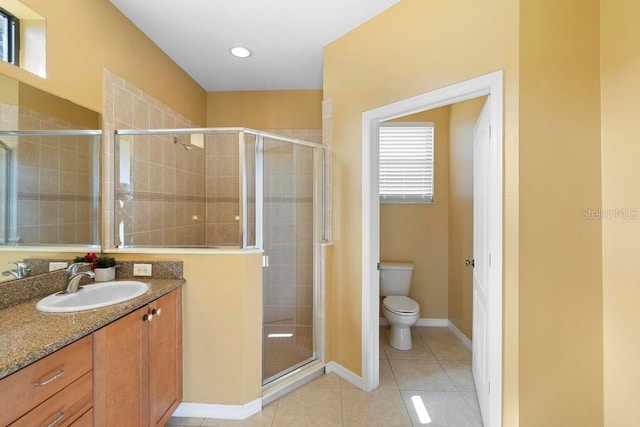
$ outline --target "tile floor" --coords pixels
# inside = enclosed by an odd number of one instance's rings
[[[389,346],[386,337],[389,328],[381,326],[380,339],[380,387],[375,392],[365,393],[334,374],[324,375],[266,406],[263,411],[245,420],[238,421],[196,418],[172,418],[167,426],[268,426],[272,427],[287,426],[303,427],[310,426],[326,427],[339,426],[426,426],[433,427],[482,427],[480,415],[471,372],[471,354],[448,328],[428,327],[416,327],[412,329],[413,347],[410,351],[398,351]],[[422,400],[432,422],[421,424],[411,399]]]
[[[263,363],[263,381],[285,370],[290,367],[307,360],[313,356],[313,330],[311,326],[297,325],[271,325],[263,325],[263,344],[264,348]],[[270,334],[286,334],[291,333],[293,337],[269,337]]]

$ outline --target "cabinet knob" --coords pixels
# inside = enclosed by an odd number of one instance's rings
[[[155,309],[156,308],[152,309],[151,314],[156,316],[160,316],[162,311],[161,308]]]
[[[142,321],[147,321],[151,322],[153,318],[153,314],[144,314],[142,318],[144,320]]]

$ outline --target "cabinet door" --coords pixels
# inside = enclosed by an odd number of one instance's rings
[[[181,289],[177,289],[150,304],[151,313],[155,313],[153,320],[149,324],[150,335],[149,342],[149,367],[150,397],[151,425],[163,426],[182,400],[182,310]]]
[[[142,319],[149,313],[146,306],[102,328],[94,333],[94,408],[95,426],[99,427],[108,426],[149,426],[148,363],[148,352],[149,322]]]

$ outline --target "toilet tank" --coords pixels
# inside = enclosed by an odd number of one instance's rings
[[[414,269],[414,264],[410,263],[400,263],[380,262],[380,296],[390,296],[394,295],[399,296],[408,296],[409,294],[412,280],[412,276]]]

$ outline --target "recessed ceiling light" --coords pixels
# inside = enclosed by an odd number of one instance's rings
[[[230,48],[230,53],[234,56],[240,58],[246,58],[250,56],[251,55],[251,51],[246,48],[242,47],[235,47],[231,49]]]

